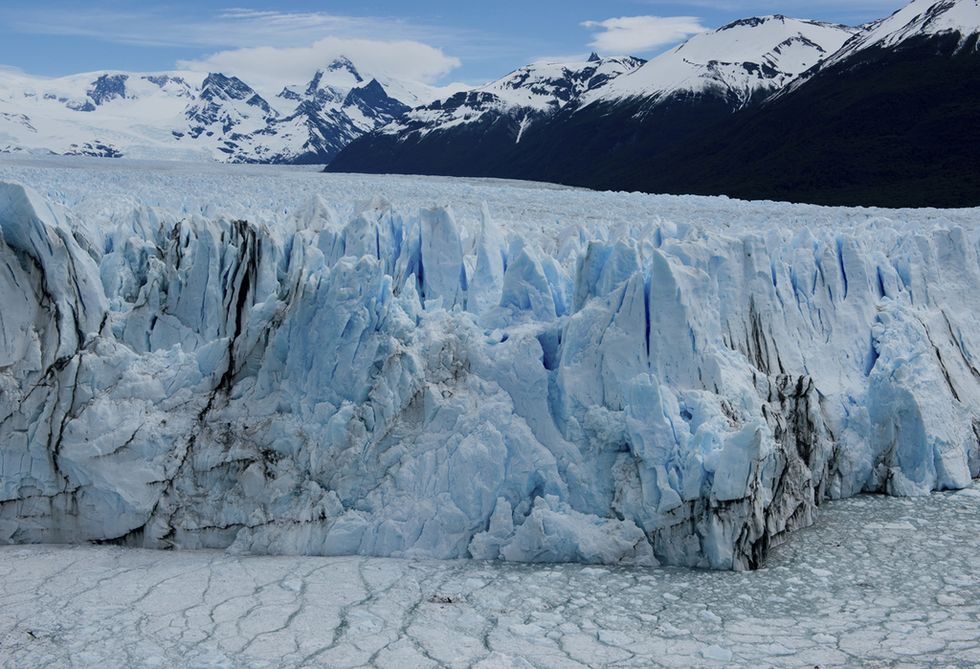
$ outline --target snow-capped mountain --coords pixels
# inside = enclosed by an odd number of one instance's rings
[[[333,171],[398,172],[527,179],[614,190],[731,195],[751,199],[784,199],[832,204],[875,204],[895,206],[970,206],[980,204],[980,176],[975,163],[975,147],[980,145],[980,55],[980,0],[916,0],[888,18],[856,28],[772,16],[742,20],[701,35],[592,91],[521,133],[521,142],[487,142],[456,129],[427,135],[418,127],[411,133],[393,124],[352,142],[327,168]]]
[[[531,65],[482,88],[412,111],[387,126],[350,144],[329,167],[338,171],[399,171],[472,176],[504,176],[562,181],[574,172],[591,170],[592,156],[606,153],[646,127],[638,127],[638,118],[655,118],[657,127],[648,130],[664,142],[680,141],[690,134],[774,93],[842,46],[858,29],[776,16],[741,20],[700,36],[648,62],[632,58],[590,58],[587,63]]]
[[[171,131],[185,126],[182,112],[196,100],[201,84],[201,74],[179,72],[148,74],[111,71],[50,79],[37,78],[10,71],[0,71],[0,150],[32,151],[47,153],[117,156],[124,152],[135,157],[161,155],[170,149],[177,156]],[[183,152],[182,157],[192,157],[192,153]]]
[[[663,191],[729,195],[750,199],[786,199],[835,204],[871,204],[951,207],[980,205],[980,173],[977,169],[976,147],[980,146],[980,6],[977,0],[916,0],[888,18],[875,23],[757,109],[737,116],[732,123],[715,129],[680,150],[673,150],[656,157],[671,169],[649,165],[643,183],[627,177],[626,186]]]
[[[173,131],[179,142],[206,146],[213,151],[224,153],[234,162],[301,163],[327,162],[352,140],[385,124],[409,109],[407,105],[390,96],[376,79],[365,80],[350,60],[342,58],[334,61],[325,69],[317,71],[309,82],[302,86],[286,86],[270,102],[238,78],[212,73],[205,79],[196,103],[188,106],[184,114],[189,127],[187,131]]]
[[[295,108],[286,116],[277,120],[272,127],[279,146],[279,152],[272,155],[260,153],[256,155],[256,162],[324,162],[325,157],[334,156],[352,140],[385,124],[410,108],[406,105],[390,96],[375,78],[370,81],[352,88],[344,94],[334,97],[338,93],[337,89],[315,89],[314,93],[299,101]],[[315,77],[306,91],[314,89]]]
[[[522,67],[506,76],[477,90],[492,94],[514,107],[533,109],[545,112],[554,111],[574,102],[585,93],[599,89],[613,80],[642,66],[645,61],[634,57],[604,58],[593,52],[585,62],[554,62],[544,61]]]
[[[898,52],[926,41],[943,43],[938,49],[947,55],[957,52],[976,52],[978,47],[976,37],[980,31],[980,0],[914,0],[888,17],[868,24],[852,39],[816,67],[796,79],[780,93],[788,94],[801,87],[820,72],[840,67],[848,70],[848,63],[865,56],[870,52]]]
[[[909,40],[957,34],[959,38],[959,45],[965,44],[969,37],[980,32],[980,0],[913,0],[912,2],[885,19],[873,23],[858,37],[828,60],[828,65],[839,62],[862,50],[874,47],[885,48],[897,48]]]
[[[578,102],[584,94],[601,88],[617,78],[640,67],[644,61],[633,57],[601,58],[594,52],[586,62],[539,62],[525,66],[495,81],[412,110],[380,130],[384,135],[415,135],[422,136],[435,132],[459,131],[467,126],[477,126],[490,132],[503,130],[511,141],[518,142],[530,124]]]
[[[174,131],[174,135],[178,140],[187,137],[194,140],[213,139],[217,150],[233,155],[237,149],[236,141],[248,138],[268,127],[275,119],[276,115],[269,103],[253,89],[238,78],[212,73],[205,78],[201,86],[197,101],[190,104],[184,113],[188,126],[187,132]]]
[[[145,158],[200,158],[234,162],[327,162],[354,138],[384,125],[411,107],[429,99],[434,91],[425,86],[361,72],[348,58],[337,58],[301,85],[287,85],[277,94],[261,93],[242,78],[221,73],[168,72],[160,73],[101,72],[54,79],[42,79],[9,72],[0,72],[0,150]]]
[[[738,20],[715,31],[696,35],[685,43],[653,59],[635,71],[586,96],[585,104],[640,99],[656,102],[678,95],[720,95],[740,107],[780,89],[801,74],[838,50],[860,30],[851,27],[789,18],[779,15]]]

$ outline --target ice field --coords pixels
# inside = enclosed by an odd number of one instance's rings
[[[922,498],[858,497],[828,505],[812,528],[802,530],[773,552],[765,569],[743,573],[585,566],[512,565],[507,563],[406,561],[379,558],[237,557],[221,552],[165,552],[103,547],[0,546],[0,667],[15,669],[46,666],[209,667],[402,667],[561,668],[591,666],[624,667],[972,667],[980,664],[980,538],[975,526],[980,509],[980,486]]]
[[[980,275],[978,211],[885,211],[607,193],[492,181],[329,175],[294,169],[4,158],[0,168],[0,543],[103,542],[145,548],[226,549],[232,554],[346,555],[744,569],[761,567],[772,548],[819,516],[822,502],[871,491],[907,497],[966,488],[980,472]]]

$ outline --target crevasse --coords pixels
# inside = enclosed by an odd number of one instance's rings
[[[220,548],[246,552],[684,565],[722,569],[756,568],[787,532],[810,524],[821,501],[872,491],[905,496],[967,486],[980,472],[980,360],[978,231],[949,223],[912,228],[881,220],[859,227],[758,231],[639,221],[598,236],[581,227],[548,252],[530,235],[501,231],[485,207],[480,221],[458,221],[449,207],[402,212],[377,198],[343,218],[319,198],[276,225],[144,208],[96,225],[15,183],[1,183],[0,208],[0,542],[102,541],[149,547]]]

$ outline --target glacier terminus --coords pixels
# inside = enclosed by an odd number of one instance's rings
[[[793,531],[812,524],[823,501],[873,492],[905,497],[969,487],[980,472],[980,229],[976,210],[839,209],[706,198],[595,192],[497,181],[315,174],[309,171],[208,165],[71,163],[61,160],[6,159],[0,170],[0,543],[100,542],[147,548],[225,549],[236,554],[344,555],[754,569]]]

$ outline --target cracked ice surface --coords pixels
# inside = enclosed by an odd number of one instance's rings
[[[980,510],[980,484],[962,491],[915,499],[860,497],[830,504],[816,523],[773,551],[766,568],[745,573],[575,566],[523,566],[500,563],[405,561],[377,558],[239,557],[217,552],[163,552],[104,547],[0,547],[0,666],[20,669],[45,666],[354,667],[694,667],[977,666],[980,662],[980,540],[975,524]]]
[[[788,532],[812,524],[820,502],[870,491],[909,496],[968,486],[980,472],[980,218],[977,211],[882,211],[593,192],[478,180],[322,175],[296,170],[169,164],[4,161],[0,174],[0,543],[49,543],[100,540],[138,547],[223,548],[238,553],[348,555],[647,565],[662,563],[725,569],[756,568]]]

